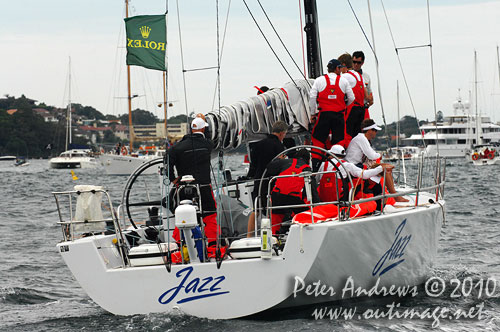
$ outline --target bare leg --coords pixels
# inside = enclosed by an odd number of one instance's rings
[[[247,238],[254,237],[255,225],[255,212],[252,212],[249,217],[248,221],[247,230]]]
[[[385,180],[385,184],[390,194],[391,193],[392,194],[397,193],[394,186],[394,182],[392,174],[392,171],[388,170],[386,172]],[[401,196],[398,196],[394,197],[396,202],[409,202],[409,200]]]

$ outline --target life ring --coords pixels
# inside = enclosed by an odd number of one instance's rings
[[[472,160],[477,161],[479,159],[479,155],[477,152],[472,155]]]
[[[121,154],[123,155],[127,155],[128,153],[127,148],[124,146],[122,146],[121,150]]]
[[[488,153],[487,158],[491,160],[494,159],[495,155],[493,151],[492,151]]]

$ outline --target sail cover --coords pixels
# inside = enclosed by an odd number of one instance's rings
[[[250,97],[246,100],[235,103],[210,112],[205,116],[210,128],[209,138],[214,142],[215,149],[228,151],[236,148],[245,143],[259,140],[271,133],[272,125],[277,121],[281,120],[289,125],[288,135],[297,135],[308,131],[310,122],[309,97],[309,91],[313,81],[296,80],[292,82],[286,83],[283,87],[272,89],[262,94]]]

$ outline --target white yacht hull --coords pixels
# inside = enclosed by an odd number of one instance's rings
[[[132,174],[139,166],[152,160],[158,158],[157,156],[146,156],[136,157],[119,155],[109,154],[105,154],[100,156],[101,163],[107,175],[124,175],[128,176]],[[148,175],[158,174],[158,167],[150,167],[145,171],[141,174],[150,174]]]
[[[218,270],[215,262],[173,265],[170,274],[163,265],[122,268],[119,252],[112,242],[114,235],[91,236],[72,241],[59,243],[57,246],[65,262],[82,287],[92,299],[104,309],[114,314],[127,315],[178,311],[194,316],[215,319],[226,319],[242,317],[262,312],[269,309],[327,302],[357,296],[343,291],[348,279],[354,281],[354,288],[360,287],[369,290],[378,282],[377,288],[411,286],[422,283],[428,274],[436,253],[444,212],[444,201],[439,204],[427,204],[415,208],[399,209],[395,212],[342,222],[335,221],[306,226],[292,225],[283,252],[269,260],[258,258],[240,260],[232,259],[224,260]],[[305,295],[305,290],[308,285],[318,281],[334,289],[336,294],[330,296]]]
[[[465,144],[450,144],[448,145],[444,144],[440,144],[439,147],[439,156],[447,158],[462,158],[466,156],[470,146]],[[438,147],[435,145],[427,145],[426,150],[426,155],[429,157],[436,157],[438,151]]]
[[[498,157],[496,157],[492,159],[484,158],[483,158],[476,160],[472,160],[472,162],[475,166],[490,165],[500,164],[500,158]]]
[[[86,157],[78,157],[74,158],[68,157],[56,157],[49,160],[49,164],[50,168],[59,169],[72,169],[77,168],[90,169],[97,168],[99,164],[96,158]]]

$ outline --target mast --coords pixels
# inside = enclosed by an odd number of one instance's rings
[[[477,54],[475,50],[474,53],[474,79],[475,103],[476,123],[476,145],[480,144],[480,136],[479,131],[481,127],[480,118],[479,120],[478,114],[478,110],[477,99],[478,101],[477,92],[477,87],[478,83],[477,78]]]
[[[166,88],[167,82],[167,78],[166,71],[163,71],[163,94],[164,102],[163,100],[164,110],[164,114],[165,118],[164,122],[165,132],[165,137],[167,143],[168,141],[167,120],[167,106],[168,108],[167,101],[167,86]]]
[[[400,104],[399,85],[399,81],[397,81],[397,115],[398,121],[397,119],[397,124],[396,149],[397,147],[396,151],[399,151],[399,147],[400,129]]]
[[[133,150],[133,146],[134,136],[132,121],[132,102],[131,104],[132,99],[131,92],[130,71],[130,67],[131,66],[127,65],[127,77],[128,99],[128,103],[129,125],[129,144],[130,152],[134,151]],[[125,0],[126,8],[126,18],[130,17],[129,16],[128,8],[129,0]]]
[[[308,61],[308,77],[314,79],[322,75],[323,75],[321,52],[318,20],[316,0],[304,0],[305,23],[306,22],[304,29],[306,33],[307,63]]]
[[[499,47],[497,44],[497,64],[498,70],[499,80],[499,84],[500,82],[500,60],[499,51]]]
[[[71,98],[71,57],[69,57],[68,78],[69,82],[68,83],[68,99],[67,114],[68,112],[67,119],[67,133],[66,138],[65,151],[67,151],[69,146],[72,144],[71,121],[72,123],[71,111],[72,107]]]

